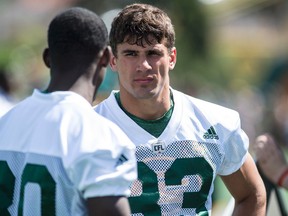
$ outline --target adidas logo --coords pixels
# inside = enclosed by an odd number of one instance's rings
[[[203,138],[206,139],[214,139],[218,140],[219,138],[214,129],[212,125],[207,131],[207,132],[204,133]]]
[[[128,158],[124,155],[122,153],[118,160],[116,164],[116,166],[120,166],[119,165],[124,163],[124,162],[128,161]]]

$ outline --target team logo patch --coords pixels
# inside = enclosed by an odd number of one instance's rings
[[[155,154],[159,154],[164,153],[166,149],[166,145],[164,141],[160,140],[156,140],[158,141],[151,143],[152,150]]]

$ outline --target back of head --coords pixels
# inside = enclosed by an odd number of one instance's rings
[[[108,34],[106,26],[100,17],[93,12],[83,8],[75,7],[66,10],[55,17],[50,23],[48,31],[48,44],[50,52],[50,66],[52,71],[55,70],[60,71],[63,73],[76,68],[82,65],[87,65],[88,68],[98,54],[108,43]]]
[[[175,44],[175,32],[172,24],[170,19],[166,13],[162,10],[154,6],[146,4],[132,4],[125,7],[114,19],[112,23],[110,34],[110,44],[113,53],[116,57],[117,51],[117,45],[124,42],[127,42],[131,44],[136,44],[142,47],[144,43],[151,44],[153,40],[151,40],[152,38],[157,40],[160,44],[164,40],[165,45],[169,49],[173,48]]]

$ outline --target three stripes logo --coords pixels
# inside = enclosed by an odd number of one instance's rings
[[[212,125],[207,131],[207,132],[204,133],[203,138],[206,139],[214,139],[218,140],[219,138],[214,129]]]
[[[116,164],[116,166],[117,166],[124,163],[124,162],[128,161],[128,159],[125,155],[121,154]]]

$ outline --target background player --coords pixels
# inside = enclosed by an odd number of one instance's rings
[[[110,58],[110,50],[107,45],[108,35],[105,25],[99,17],[92,12],[82,8],[71,8],[56,16],[49,25],[48,34],[48,47],[43,54],[44,62],[50,69],[51,79],[47,89],[43,92],[35,89],[32,95],[23,101],[7,113],[0,121],[0,211],[1,215],[87,215],[87,209],[90,215],[129,215],[130,210],[127,198],[131,181],[136,179],[135,147],[123,132],[114,124],[94,112],[91,105],[95,97],[97,89],[102,81],[106,67]]]
[[[132,4],[124,8],[116,17],[112,23],[110,35],[110,43],[113,54],[110,64],[113,70],[118,73],[120,87],[120,91],[113,91],[109,97],[95,107],[95,111],[108,118],[120,126],[136,146],[136,155],[138,163],[138,180],[133,183],[131,196],[129,199],[132,215],[211,215],[213,186],[216,176],[220,175],[225,184],[235,199],[234,215],[265,215],[266,197],[264,185],[253,160],[248,152],[248,138],[241,128],[238,112],[188,96],[170,87],[169,72],[175,67],[177,54],[175,46],[175,33],[170,19],[164,11],[150,5],[140,4]]]
[[[271,135],[267,134],[262,134],[256,138],[255,144],[253,145],[257,160],[258,163],[261,169],[267,178],[274,184],[284,188],[288,189],[288,164],[285,158],[284,154],[281,150],[276,144],[274,139]]]

